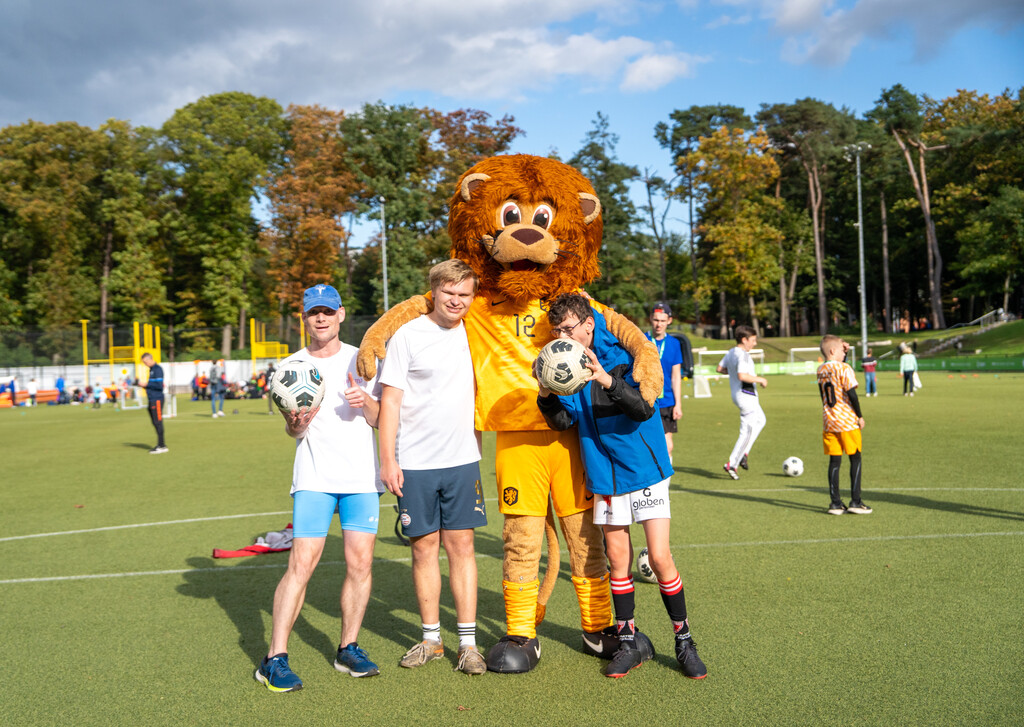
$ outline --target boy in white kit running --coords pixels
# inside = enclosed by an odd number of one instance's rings
[[[766,423],[766,418],[761,408],[755,383],[763,388],[767,386],[767,379],[756,375],[753,360],[749,352],[757,346],[757,334],[750,326],[740,325],[735,329],[735,338],[737,345],[722,358],[717,367],[718,373],[729,375],[732,400],[740,411],[740,432],[728,461],[722,468],[734,481],[739,479],[737,467],[748,468],[748,455],[753,445]]]
[[[472,676],[487,672],[486,663],[476,644],[477,570],[474,548],[474,529],[487,523],[479,470],[480,440],[474,426],[474,373],[463,319],[472,304],[479,281],[473,270],[461,260],[451,259],[434,266],[429,273],[434,310],[403,325],[390,340],[380,374],[380,450],[382,483],[397,497],[403,532],[411,540],[412,574],[422,622],[423,640],[410,648],[400,661],[401,666],[414,669],[445,655],[439,626],[441,581],[439,551],[443,543],[449,562],[449,579],[456,611],[459,646],[456,669]]]
[[[302,682],[288,664],[287,644],[292,629],[302,607],[308,583],[321,556],[334,513],[338,511],[342,529],[346,570],[340,598],[342,620],[341,637],[334,665],[337,670],[355,677],[376,675],[380,671],[356,641],[371,593],[371,567],[383,488],[378,477],[375,427],[378,419],[378,402],[364,391],[355,369],[356,348],[340,341],[338,332],[346,314],[336,288],[319,284],[304,291],[303,317],[311,344],[284,360],[312,362],[323,378],[326,390],[322,405],[312,410],[305,407],[293,412],[282,411],[288,435],[297,440],[293,470],[293,542],[287,570],[275,591],[270,648],[253,677],[273,692],[287,692],[302,689]]]

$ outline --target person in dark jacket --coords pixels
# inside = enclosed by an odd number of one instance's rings
[[[149,451],[151,455],[169,452],[165,444],[163,422],[163,402],[164,376],[162,367],[156,363],[152,355],[147,352],[142,355],[141,362],[149,368],[149,376],[145,386],[148,403],[148,411],[153,425],[156,431],[158,439],[157,445]]]
[[[622,677],[644,661],[637,646],[634,616],[635,595],[632,574],[633,552],[629,531],[632,521],[643,525],[651,566],[657,576],[663,600],[674,628],[676,657],[685,676],[698,679],[708,674],[690,634],[682,581],[674,562],[669,544],[670,529],[669,482],[673,472],[660,419],[653,416],[654,408],[644,400],[632,375],[633,359],[608,331],[601,314],[592,309],[587,299],[577,294],[565,294],[553,301],[547,314],[555,338],[571,338],[586,347],[591,378],[579,392],[570,396],[556,396],[539,384],[538,406],[550,427],[560,431],[577,424],[588,489],[595,495],[594,522],[603,528],[611,572],[610,579],[620,647],[603,673],[610,677]]]

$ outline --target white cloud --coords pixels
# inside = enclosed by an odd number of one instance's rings
[[[662,54],[653,53],[644,55],[628,64],[619,89],[626,92],[646,92],[656,90],[679,78],[693,77],[697,63],[707,62],[707,58],[694,57],[687,54]]]
[[[837,8],[832,0],[761,0],[765,14],[785,36],[782,57],[789,62],[833,66],[845,64],[855,48],[867,39],[886,40],[900,30],[909,29],[914,38],[915,54],[919,60],[934,55],[960,30],[970,27],[990,27],[999,32],[1005,32],[1024,23],[1024,4],[1018,0],[870,0],[857,0]]]
[[[0,85],[0,124],[16,123],[30,116],[46,121],[70,118],[94,125],[111,116],[157,126],[175,109],[201,95],[236,89],[275,98],[282,103],[315,103],[347,109],[397,93],[427,92],[443,96],[518,99],[571,78],[582,85],[654,90],[672,79],[692,74],[693,58],[622,32],[606,19],[631,20],[618,0],[493,0],[468,4],[463,0],[386,0],[364,1],[304,0],[300,11],[269,0],[178,0],[173,4],[107,0],[100,11],[74,0],[34,0],[0,8],[0,77],[13,80]]]
[[[738,16],[722,15],[704,25],[705,30],[713,30],[722,27],[733,25],[744,25],[750,23],[753,19],[751,15],[746,14]]]

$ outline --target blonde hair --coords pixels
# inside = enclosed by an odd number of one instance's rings
[[[475,294],[479,285],[479,278],[476,273],[470,266],[460,259],[449,259],[432,267],[429,272],[429,284],[432,291],[446,284],[458,284],[470,277],[473,281],[473,290]]]
[[[822,337],[820,345],[820,351],[826,360],[830,359],[833,351],[836,347],[840,345],[841,338],[832,334],[828,334]]]

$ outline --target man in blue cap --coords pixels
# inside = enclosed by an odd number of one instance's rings
[[[341,591],[341,636],[334,667],[354,677],[377,675],[380,671],[356,641],[370,596],[372,559],[379,517],[379,499],[383,489],[379,476],[374,428],[378,418],[378,402],[367,393],[375,383],[361,380],[356,371],[356,347],[341,342],[338,332],[346,314],[336,288],[323,283],[306,289],[303,300],[303,319],[311,344],[283,361],[282,368],[298,361],[315,366],[325,385],[322,406],[283,412],[287,433],[296,440],[291,493],[293,497],[293,541],[288,568],[275,591],[270,649],[253,676],[273,692],[288,692],[303,688],[301,681],[288,665],[287,642],[302,606],[307,585],[322,553],[334,513],[338,511],[343,535],[346,574]]]

